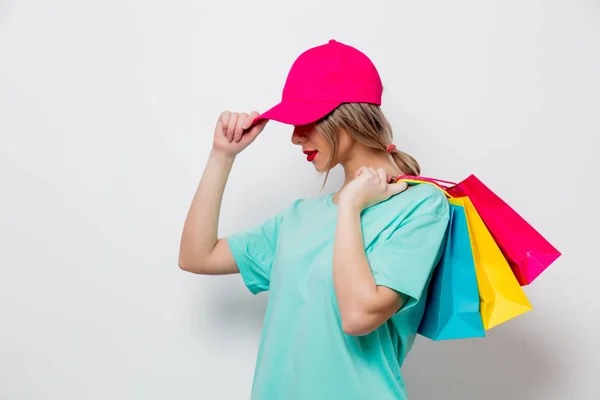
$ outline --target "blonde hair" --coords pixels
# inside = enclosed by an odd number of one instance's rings
[[[392,144],[393,135],[391,126],[380,107],[374,104],[362,103],[344,103],[316,123],[316,129],[328,143],[332,150],[328,163],[324,186],[330,171],[335,165],[339,145],[338,136],[340,129],[344,129],[352,139],[372,149],[378,150],[387,155],[390,159],[405,175],[420,176],[420,166],[414,158],[405,152],[393,149],[389,155],[387,151],[388,145]]]

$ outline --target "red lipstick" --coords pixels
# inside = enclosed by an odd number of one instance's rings
[[[304,150],[303,153],[307,155],[307,161],[312,162],[315,158],[318,152],[317,150]]]

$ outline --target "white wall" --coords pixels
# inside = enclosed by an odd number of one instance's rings
[[[179,239],[185,215],[209,152],[214,122],[222,109],[262,111],[277,101],[290,64],[301,51],[334,38],[364,50],[377,64],[385,84],[384,108],[396,129],[396,145],[418,157],[426,175],[456,180],[475,172],[565,254],[526,291],[536,310],[491,331],[485,340],[441,343],[419,339],[403,370],[412,399],[536,399],[541,400],[596,399],[599,386],[598,227],[600,96],[600,4],[594,0],[476,1],[243,1],[3,0],[0,9],[0,399],[248,399],[266,297],[249,295],[239,276],[203,277],[181,272],[177,266]],[[321,180],[289,141],[291,128],[274,122],[236,163],[223,206],[221,235],[254,225],[298,196],[319,196]],[[338,170],[326,191],[341,184]]]

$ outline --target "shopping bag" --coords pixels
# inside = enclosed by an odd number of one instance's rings
[[[562,255],[556,248],[519,214],[475,176],[472,174],[458,184],[453,182],[432,178],[403,175],[399,179],[415,182],[429,182],[437,185],[454,197],[468,197],[486,225],[511,267],[520,284],[524,286],[532,282],[555,261]]]
[[[522,286],[530,284],[555,261],[561,256],[560,252],[520,215],[485,185],[475,175],[470,175],[464,180],[446,190],[455,197],[467,196],[471,201],[508,261],[515,275]]]
[[[454,199],[457,203],[461,203],[465,209],[475,264],[480,300],[480,310],[485,330],[487,330],[525,313],[533,309],[522,287],[515,276],[509,264],[472,203],[469,197],[459,197]]]
[[[508,262],[470,200],[468,196],[456,197],[449,191],[441,184],[431,178],[411,177],[399,177],[398,182],[403,181],[409,184],[429,183],[435,185],[442,190],[454,205],[463,205],[466,215],[469,235],[475,267],[480,303],[480,311],[485,331],[496,326],[531,310],[532,306],[526,296],[522,287],[515,276]]]
[[[454,203],[454,199],[450,199],[450,220],[445,239],[444,248],[441,258],[434,270],[430,284],[424,314],[418,330],[419,334],[434,341],[484,337],[485,332],[480,311],[480,304],[475,266],[464,207]]]

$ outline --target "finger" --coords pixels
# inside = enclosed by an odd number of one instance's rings
[[[369,166],[369,171],[372,177],[376,179],[377,180],[379,180],[377,171],[374,168],[370,167]]]
[[[221,113],[220,120],[222,131],[223,134],[226,135],[226,131],[231,113],[229,111],[225,111]]]
[[[387,189],[388,187],[388,192],[390,193],[390,197],[400,193],[407,189],[408,185],[406,182],[402,182],[398,183],[388,184]]]
[[[384,169],[379,169],[378,168],[377,173],[380,183],[386,183],[386,185],[389,181],[387,173]]]
[[[228,125],[227,126],[227,130],[226,135],[230,142],[231,141],[232,141],[235,130],[239,116],[240,115],[236,112],[232,112],[230,116]]]
[[[240,113],[238,121],[238,125],[244,130],[249,128],[251,124],[251,120],[249,120],[249,115],[246,113]]]
[[[239,116],[238,121],[235,128],[234,135],[234,141],[239,142],[244,131],[247,121],[248,115],[245,113],[240,113]]]
[[[368,168],[364,166],[362,166],[357,170],[356,175],[357,177],[363,175],[367,174],[367,176],[370,172]]]
[[[259,121],[255,121],[260,114],[256,111],[252,111],[248,116],[247,122],[244,126],[244,131],[243,136],[247,137],[249,140],[253,141],[262,131],[266,125],[270,120],[263,119]]]
[[[254,125],[242,136],[247,137],[248,137],[249,140],[253,141],[263,130],[269,121],[270,120],[260,120],[260,121],[256,123],[252,122]]]
[[[254,124],[256,119],[260,114],[256,111],[252,111],[248,116],[248,120],[246,126],[243,128],[246,129],[246,130],[251,128]]]

